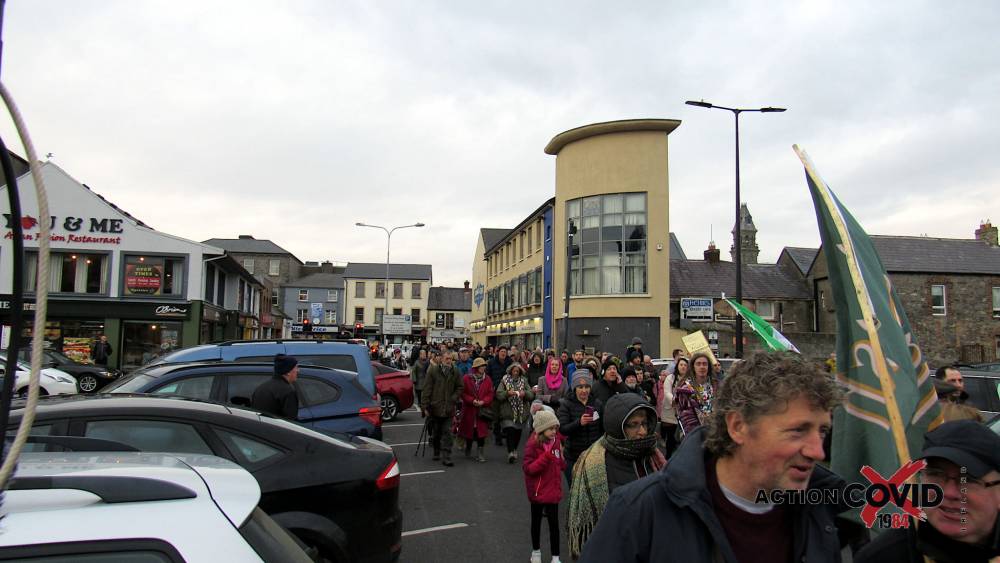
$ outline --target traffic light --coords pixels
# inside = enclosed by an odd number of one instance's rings
[[[310,320],[306,318],[307,319],[303,319],[302,324],[302,332],[307,333],[311,333],[312,331],[312,326]]]
[[[357,322],[354,326],[354,337],[356,338],[360,338],[362,333],[363,327],[363,323]]]

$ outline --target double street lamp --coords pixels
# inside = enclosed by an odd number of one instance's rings
[[[388,228],[381,226],[357,222],[355,226],[380,229],[387,234],[387,248],[384,293],[385,303],[383,311],[383,317],[379,322],[379,326],[381,334],[381,339],[384,347],[386,339],[384,317],[388,314],[389,296],[389,280],[390,254],[391,236],[394,231],[399,229],[424,227],[426,225],[419,222],[414,224],[399,226]]]
[[[729,111],[734,114],[735,128],[735,210],[736,228],[734,244],[735,250],[736,280],[736,301],[742,305],[742,240],[740,182],[739,117],[741,113],[748,112],[774,113],[787,111],[785,108],[772,107],[754,108],[733,108],[716,105],[703,101],[689,101],[684,102],[688,105],[711,109],[719,109]],[[743,323],[739,315],[735,315],[736,358],[743,358]]]

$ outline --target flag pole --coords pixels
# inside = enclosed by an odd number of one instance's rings
[[[842,247],[851,276],[873,355],[873,368],[878,376],[886,404],[886,410],[889,417],[891,431],[895,442],[900,465],[910,462],[910,455],[903,422],[895,396],[895,385],[889,373],[887,362],[883,353],[877,329],[874,323],[872,311],[869,307],[869,297],[846,225],[834,202],[827,185],[820,177],[808,156],[798,145],[793,145],[793,149],[803,164],[807,173],[812,180],[831,216],[842,243]],[[825,252],[835,252],[837,248],[827,248]]]

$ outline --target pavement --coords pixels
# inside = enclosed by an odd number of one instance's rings
[[[505,447],[494,445],[491,437],[486,446],[486,464],[464,458],[464,451],[453,452],[454,467],[446,468],[439,462],[432,461],[432,452],[428,446],[425,456],[414,455],[423,425],[419,412],[411,409],[403,413],[394,421],[383,425],[383,439],[396,453],[401,472],[400,503],[403,514],[403,533],[401,562],[510,562],[527,563],[531,552],[530,529],[530,507],[525,488],[520,453],[517,463],[509,465]],[[570,561],[565,539],[567,492],[564,484],[564,498],[560,506],[561,550],[563,561]],[[541,529],[543,562],[550,562],[547,521],[543,520]],[[526,432],[522,438],[521,451],[527,437]]]

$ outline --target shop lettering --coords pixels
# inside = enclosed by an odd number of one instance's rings
[[[123,226],[123,219],[107,218],[80,218],[72,216],[66,216],[61,224],[63,230],[74,232],[80,231],[86,225],[90,226],[88,232],[93,233],[106,233],[115,234],[124,233]],[[35,227],[39,224],[37,219],[29,215],[21,218],[21,225],[23,229],[31,229]],[[6,228],[10,229],[13,227],[11,214],[3,214],[6,224]],[[55,216],[50,216],[50,229],[55,229],[59,222],[59,217]]]
[[[50,234],[50,241],[55,242],[70,242],[88,244],[105,244],[120,245],[122,241],[122,237],[95,237],[83,235],[74,235]],[[33,241],[40,240],[40,236],[30,233],[23,233],[22,239],[28,241]],[[14,235],[12,231],[8,231],[4,236],[5,239],[13,239]]]
[[[185,309],[167,305],[158,306],[155,310],[155,314],[160,315],[187,314],[187,309]]]

